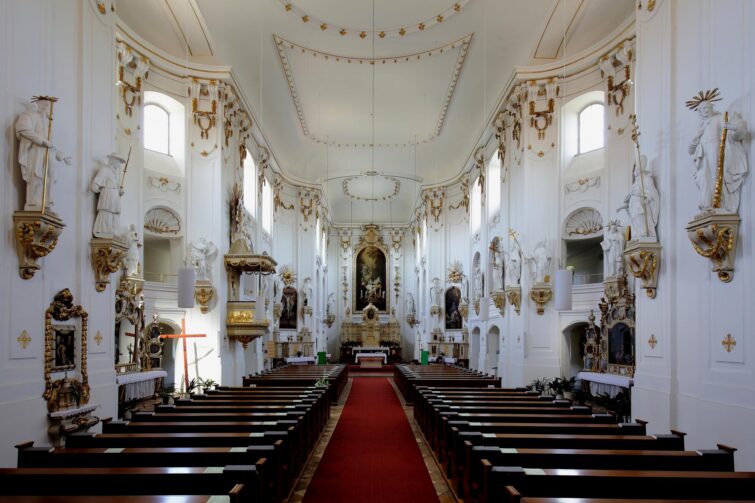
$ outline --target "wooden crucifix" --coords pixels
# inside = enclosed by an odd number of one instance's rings
[[[183,356],[184,378],[185,389],[187,393],[189,389],[188,370],[188,364],[186,340],[188,338],[206,337],[206,334],[187,334],[185,327],[185,319],[182,319],[181,324],[181,334],[160,334],[161,339],[182,339]]]

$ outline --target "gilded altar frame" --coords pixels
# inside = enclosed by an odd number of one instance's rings
[[[607,365],[607,373],[631,377],[634,375],[636,360],[635,309],[635,296],[628,290],[625,277],[621,277],[618,283],[618,295],[610,296],[607,301],[604,297],[599,304],[601,315],[601,332],[600,353]],[[612,355],[619,351],[616,341],[612,342],[612,333],[620,328],[620,324],[627,328],[623,337],[628,337],[628,344],[623,344],[630,348],[630,354],[625,356],[618,361],[614,358],[612,362]]]
[[[352,312],[356,313],[362,310],[357,307],[357,260],[360,253],[367,248],[373,247],[379,250],[383,253],[385,260],[385,272],[384,270],[386,284],[382,288],[386,292],[385,299],[385,310],[378,309],[378,313],[386,313],[390,312],[390,295],[387,294],[388,290],[388,283],[390,279],[390,252],[388,247],[384,242],[379,226],[372,224],[363,225],[359,241],[354,247],[352,255]]]

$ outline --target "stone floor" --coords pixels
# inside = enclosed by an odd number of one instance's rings
[[[300,503],[303,499],[310,482],[322,458],[339,420],[350,391],[353,380],[350,378],[338,403],[331,408],[331,416],[318,443],[306,464],[300,477],[287,501],[289,503]],[[439,499],[440,503],[454,503],[458,501],[447,480],[444,476],[415,421],[411,407],[407,407],[392,378],[388,378],[398,397],[416,440],[430,477]],[[383,374],[376,374],[375,377],[388,377]]]

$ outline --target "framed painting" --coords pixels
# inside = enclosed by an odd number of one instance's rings
[[[446,330],[460,330],[462,327],[462,317],[459,308],[461,301],[461,290],[457,287],[449,287],[445,293],[445,326]]]
[[[76,368],[76,354],[75,349],[76,329],[76,325],[52,325],[54,335],[53,340],[54,364],[51,371],[64,371],[71,370]]]
[[[377,246],[367,245],[356,252],[354,260],[354,272],[355,276],[354,289],[354,312],[359,312],[371,303],[381,312],[388,312],[388,296],[387,292],[388,282],[387,257],[386,252]]]

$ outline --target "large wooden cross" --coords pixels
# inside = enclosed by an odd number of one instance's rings
[[[184,381],[186,393],[189,391],[188,368],[187,350],[186,341],[187,338],[197,338],[206,337],[206,334],[187,334],[185,327],[185,319],[182,319],[181,324],[181,334],[161,334],[160,339],[181,339],[183,348]]]

